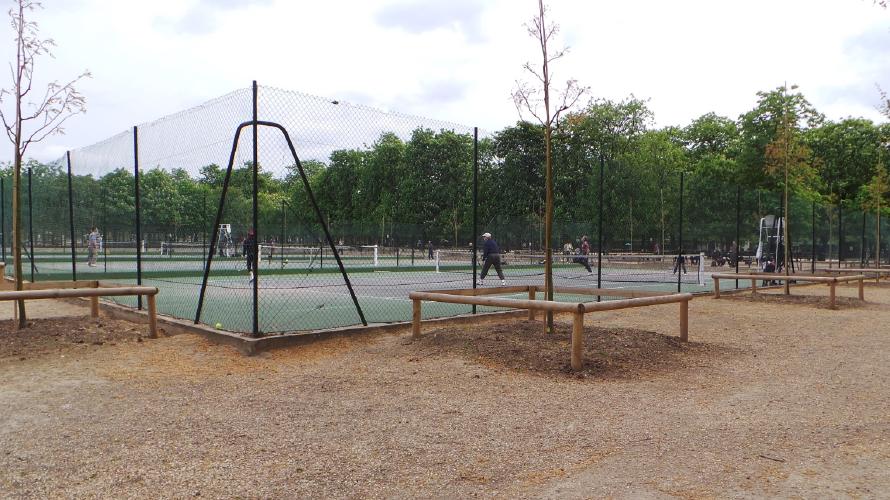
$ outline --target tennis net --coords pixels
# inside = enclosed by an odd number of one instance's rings
[[[565,280],[596,280],[600,275],[603,282],[675,283],[679,280],[684,283],[704,285],[704,259],[701,254],[691,255],[683,255],[681,259],[674,255],[628,254],[603,254],[600,262],[599,255],[553,254],[553,277]],[[544,279],[545,256],[541,254],[509,252],[501,255],[501,264],[506,278],[529,280],[537,278]],[[448,250],[437,251],[436,268],[437,272],[446,272],[472,274],[473,255],[472,251]],[[480,254],[477,258],[477,272],[481,272],[484,263]],[[493,274],[495,269],[490,269],[489,275]]]

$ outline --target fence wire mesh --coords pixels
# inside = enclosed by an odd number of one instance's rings
[[[257,143],[253,138],[253,90],[242,89],[186,111],[135,127],[94,145],[71,151],[69,157],[47,164],[31,164],[30,177],[23,173],[22,226],[25,277],[40,280],[96,279],[116,283],[157,286],[160,313],[194,320],[204,290],[200,321],[232,331],[267,333],[310,330],[410,319],[409,290],[471,288],[481,276],[482,231],[491,233],[501,249],[503,278],[508,285],[541,284],[544,278],[545,218],[543,135],[537,127],[522,124],[491,134],[453,123],[386,112],[274,88],[257,88]],[[701,291],[709,289],[711,271],[760,270],[767,259],[782,260],[783,250],[776,220],[783,212],[782,192],[740,189],[737,184],[624,153],[601,161],[585,143],[557,137],[554,153],[554,215],[551,242],[555,285]],[[789,250],[797,272],[841,265],[869,265],[889,257],[883,235],[890,235],[890,222],[849,206],[827,205],[793,194],[789,203]],[[6,171],[2,177],[0,212],[4,262],[11,263],[12,181]],[[424,307],[425,318],[471,313],[471,306],[431,303]],[[501,277],[491,268],[484,285],[499,284]],[[474,168],[478,166],[478,198],[474,197]],[[135,298],[118,298],[121,303],[137,306]]]

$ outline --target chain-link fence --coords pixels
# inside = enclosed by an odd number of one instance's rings
[[[544,276],[545,245],[542,135],[533,126],[490,134],[457,124],[385,112],[268,87],[239,90],[198,107],[123,132],[100,143],[76,150],[48,165],[34,164],[22,176],[22,246],[24,277],[36,280],[100,279],[106,282],[157,286],[159,312],[241,333],[268,333],[410,320],[409,291],[474,287],[481,276],[482,232],[490,232],[501,249],[503,280],[508,284],[542,284]],[[784,263],[783,193],[745,190],[735,183],[627,158],[601,159],[568,142],[555,148],[554,219],[552,237],[554,279],[556,286],[701,291],[711,288],[710,272],[760,270],[764,262]],[[800,273],[841,265],[872,265],[887,261],[887,222],[849,206],[825,205],[792,193],[788,213],[791,266]],[[0,187],[0,231],[4,261],[11,263],[12,180],[2,176]],[[473,313],[471,306],[435,303],[423,309],[427,318]],[[491,269],[483,285],[499,284],[498,270]],[[140,307],[136,298],[118,298],[119,302]]]

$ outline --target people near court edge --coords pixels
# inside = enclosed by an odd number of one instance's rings
[[[477,285],[484,286],[484,280],[490,268],[493,265],[501,281],[501,285],[506,285],[506,281],[501,266],[501,254],[499,246],[490,233],[486,232],[482,234],[483,240],[483,252],[482,256],[483,264],[482,270]]]
[[[431,240],[428,240],[427,244],[428,248],[428,260],[433,260],[434,258],[434,247]]]
[[[682,254],[682,250],[676,257],[675,263],[672,274],[677,274],[681,269],[683,274],[687,274],[686,263],[686,256]]]
[[[574,262],[583,265],[587,271],[588,275],[592,275],[592,270],[589,261],[590,247],[588,238],[585,234],[581,239],[581,245],[579,251],[579,255],[575,257]]]
[[[248,232],[248,236],[244,240],[242,246],[243,255],[245,256],[247,268],[249,275],[249,282],[254,282],[255,276],[253,266],[255,258],[255,244],[256,236],[255,231],[252,227]]]
[[[99,247],[99,233],[97,227],[93,226],[88,236],[88,266],[95,267],[97,263],[96,264]]]
[[[763,273],[776,273],[776,266],[774,261],[771,257],[763,264]],[[777,284],[777,281],[767,280],[763,280],[762,285],[765,286]]]

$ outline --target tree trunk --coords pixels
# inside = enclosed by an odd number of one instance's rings
[[[547,42],[547,25],[545,19],[545,11],[543,0],[539,0],[540,39],[539,40],[542,51],[542,79],[544,94],[545,122],[544,120],[545,143],[545,221],[544,228],[545,270],[545,292],[546,300],[553,301],[552,251],[551,245],[552,235],[553,203],[552,139],[552,130],[553,126],[550,108],[550,87],[549,60]],[[554,332],[552,311],[546,311],[546,332],[549,334]]]
[[[22,158],[19,152],[19,144],[16,140],[16,152],[14,169],[13,174],[13,189],[12,212],[13,222],[12,226],[13,232],[13,250],[14,272],[15,290],[19,291],[23,289],[21,243],[21,202],[20,198],[21,188],[21,172]],[[18,310],[18,321],[17,328],[21,329],[25,327],[27,323],[25,307],[25,303],[22,299],[15,302]]]

